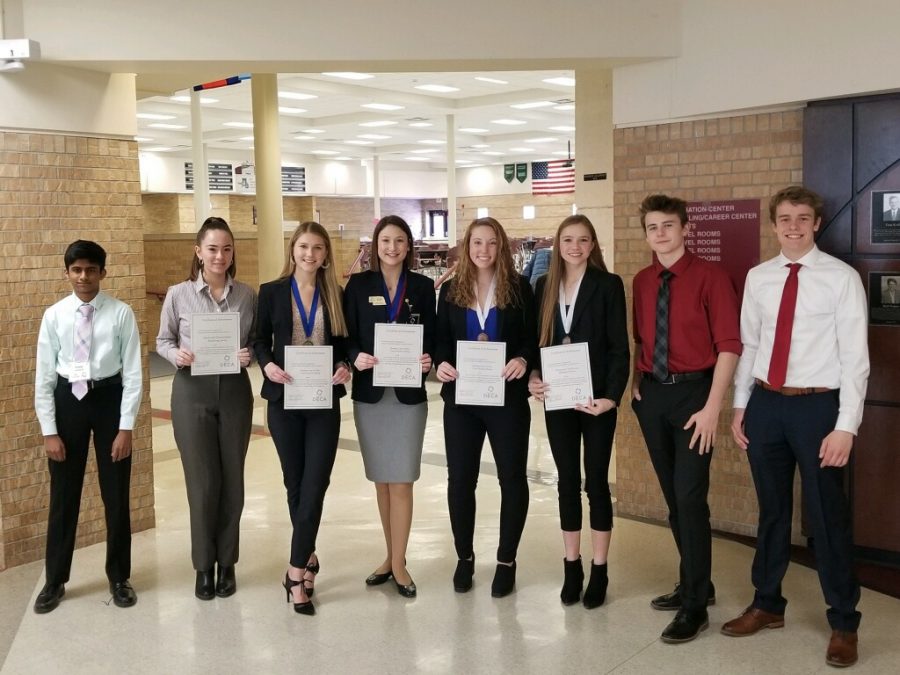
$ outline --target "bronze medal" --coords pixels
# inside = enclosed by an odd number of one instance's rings
[[[569,335],[565,335],[562,340],[562,344],[567,345],[571,343],[572,341],[570,336]]]
[[[486,332],[482,332],[478,334],[477,339],[479,341],[489,341],[489,337],[487,333]]]
[[[308,339],[305,342],[304,340],[303,346],[313,346],[314,344],[312,340]]]

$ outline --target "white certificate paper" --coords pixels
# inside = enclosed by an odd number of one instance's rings
[[[417,388],[421,386],[422,370],[420,359],[423,352],[424,326],[419,324],[376,323],[374,337],[374,356],[379,360],[373,369],[373,386],[383,386]]]
[[[191,366],[191,375],[238,374],[241,368],[238,355],[239,345],[240,316],[238,312],[223,312],[219,313],[191,313],[191,348],[195,358]]]
[[[293,381],[284,385],[283,409],[332,409],[332,389],[333,365],[332,346],[285,346],[284,369],[291,377]]]
[[[455,404],[463,405],[503,406],[505,401],[505,381],[502,374],[505,364],[506,342],[470,341],[457,341],[456,368],[458,374],[455,390]]]
[[[573,409],[578,404],[586,405],[590,403],[593,393],[588,345],[583,342],[541,348],[541,373],[543,381],[550,387],[544,398],[545,410]]]

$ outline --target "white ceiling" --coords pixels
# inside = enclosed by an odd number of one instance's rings
[[[574,78],[573,71],[532,72],[407,73],[374,74],[365,80],[349,80],[322,74],[278,74],[279,104],[305,112],[281,112],[279,122],[282,156],[301,158],[367,160],[376,155],[384,162],[405,164],[409,167],[446,167],[447,114],[454,114],[456,166],[468,166],[559,158],[574,152],[574,85],[546,83],[547,78]],[[203,136],[211,161],[219,149],[243,152],[251,159],[253,129],[224,126],[231,122],[252,123],[250,80],[238,84],[202,92],[202,97],[216,100],[202,105]],[[160,95],[138,100],[137,114],[171,115],[171,120],[138,119],[138,137],[141,151],[186,154],[191,146],[191,104]],[[430,84],[452,86],[459,91],[440,93],[419,90],[415,87]],[[362,106],[373,103],[403,106],[399,110],[379,112]],[[517,109],[513,105],[552,101],[546,107]],[[308,94],[316,97],[298,100],[282,97],[285,93]],[[184,129],[160,129],[153,124],[179,125]],[[371,122],[391,122],[381,127],[361,126]],[[496,120],[518,120],[518,125],[503,125]],[[363,138],[367,135],[388,136],[384,138]],[[484,82],[479,77],[503,82]],[[418,122],[429,126],[410,126]]]

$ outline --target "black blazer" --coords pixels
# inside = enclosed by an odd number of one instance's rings
[[[623,282],[619,276],[589,266],[582,281],[575,305],[570,335],[573,342],[588,342],[594,398],[606,398],[619,403],[627,385],[630,369],[630,354],[626,320],[626,306]],[[537,280],[536,292],[539,318],[543,301],[547,275]],[[557,294],[553,293],[552,302],[556,307],[554,328],[561,325]]]
[[[506,362],[516,357],[523,357],[527,363],[525,375],[519,379],[506,382],[505,395],[507,401],[528,398],[527,381],[530,370],[536,365],[537,353],[534,295],[528,280],[523,276],[517,275],[519,303],[498,310],[499,341],[506,341]],[[445,361],[456,367],[456,341],[467,339],[466,309],[447,300],[448,293],[456,279],[442,285],[438,303],[438,337],[436,366]],[[455,382],[447,382],[442,385],[441,395],[447,405],[455,405]]]
[[[344,309],[348,327],[347,351],[350,362],[354,363],[359,353],[374,354],[374,323],[388,323],[388,307],[384,304],[371,304],[370,297],[384,298],[383,277],[380,272],[370,270],[351,275],[344,292]],[[434,355],[435,325],[435,293],[433,280],[423,275],[407,270],[407,286],[404,304],[401,308],[397,323],[420,323],[424,326],[423,345],[423,354]],[[384,388],[372,385],[373,369],[359,371],[354,368],[352,391],[352,400],[376,404],[383,396]],[[423,373],[422,386],[418,388],[395,388],[396,399],[405,404],[416,404],[426,401],[425,380],[427,373]]]
[[[268,401],[280,401],[283,396],[283,384],[270,381],[266,376],[264,367],[272,361],[282,368],[284,364],[284,347],[292,345],[293,317],[293,297],[289,277],[262,284],[259,288],[256,335],[251,346],[264,376],[261,396]],[[333,347],[333,359],[335,367],[347,359],[346,348],[346,338],[332,335],[329,315],[325,308],[324,302],[320,301],[319,311],[323,312],[325,327],[325,341]],[[334,385],[333,398],[340,398],[347,394],[345,385]]]

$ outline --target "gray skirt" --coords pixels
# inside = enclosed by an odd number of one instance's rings
[[[392,387],[387,387],[379,403],[354,402],[354,419],[367,479],[379,483],[410,483],[419,479],[427,411],[427,402],[409,405],[399,402]]]

